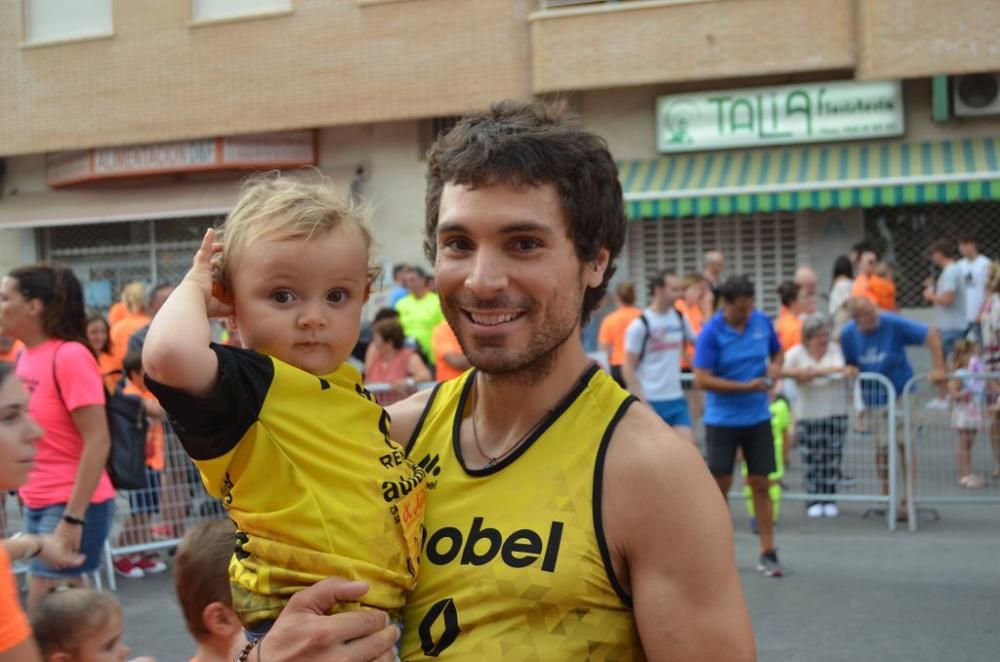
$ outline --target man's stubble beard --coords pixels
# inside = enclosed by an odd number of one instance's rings
[[[525,349],[519,352],[510,346],[510,340],[506,338],[500,343],[490,347],[462,337],[461,329],[466,320],[456,300],[442,300],[444,314],[455,333],[469,363],[491,381],[508,381],[527,386],[541,381],[553,371],[563,348],[579,327],[579,317],[562,317],[546,320],[546,325],[534,331]],[[565,305],[579,314],[583,298],[581,293],[574,302],[567,302],[557,306]],[[533,306],[525,313],[526,318],[537,310],[537,306]]]

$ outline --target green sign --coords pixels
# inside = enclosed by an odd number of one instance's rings
[[[902,135],[905,129],[901,85],[899,81],[879,82],[845,82],[817,83],[665,96],[657,98],[657,149],[664,153],[809,142],[826,142]]]

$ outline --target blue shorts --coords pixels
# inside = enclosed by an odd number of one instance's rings
[[[650,401],[649,404],[654,410],[668,425],[673,426],[692,427],[692,423],[689,412],[687,403],[685,398],[681,397],[676,399],[659,401]]]
[[[84,563],[76,567],[61,569],[54,569],[37,556],[29,561],[29,571],[31,575],[52,579],[75,578],[95,572],[100,566],[104,546],[113,524],[114,508],[114,498],[103,502],[90,504],[86,512],[79,552],[87,557]],[[28,534],[52,534],[65,512],[65,503],[35,509],[26,507],[25,518],[25,528]]]
[[[129,500],[131,512],[135,514],[154,514],[159,512],[160,496],[160,476],[161,472],[146,467],[145,471],[146,487],[142,489],[128,491]]]

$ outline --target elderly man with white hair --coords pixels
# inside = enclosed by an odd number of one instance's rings
[[[815,270],[809,266],[800,266],[796,271],[794,275],[793,282],[800,287],[801,302],[803,306],[803,312],[806,314],[811,314],[816,312],[818,299],[818,276]]]

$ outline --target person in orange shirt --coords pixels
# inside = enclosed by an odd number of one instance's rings
[[[708,315],[703,305],[706,299],[705,292],[711,290],[708,281],[701,275],[689,275],[682,281],[683,297],[675,301],[675,307],[688,321],[696,334],[700,333]],[[691,363],[694,358],[694,346],[689,346],[689,352],[682,356],[682,369],[690,373]]]
[[[18,355],[24,346],[22,342],[11,336],[4,335],[0,332],[0,361],[6,361],[12,363],[16,361]]]
[[[100,370],[108,390],[113,392],[117,383],[121,376],[121,362],[111,350],[110,335],[110,328],[108,322],[101,315],[94,315],[87,320],[86,335],[89,347],[96,354]]]
[[[603,319],[599,329],[598,341],[601,349],[607,354],[612,376],[624,389],[624,380],[621,372],[621,368],[625,360],[625,334],[628,327],[643,311],[634,305],[636,296],[634,283],[628,282],[623,282],[616,287],[616,295],[617,309]]]
[[[779,285],[777,292],[782,306],[775,321],[774,327],[783,351],[787,351],[796,345],[801,344],[803,323],[801,317],[803,305],[800,299],[801,287],[792,281],[785,281]]]
[[[143,380],[142,356],[133,352],[124,357],[123,368],[127,377],[122,392],[142,398],[149,424],[146,442],[146,488],[129,491],[130,512],[119,538],[119,546],[141,545],[150,542],[150,518],[160,511],[160,477],[165,467],[163,422],[165,413],[155,397],[148,391]],[[156,552],[118,557],[113,563],[116,572],[121,576],[132,578],[140,578],[147,574],[155,574],[166,570],[167,566]]]
[[[123,319],[128,315],[128,309],[125,303],[121,301],[118,301],[111,305],[108,311],[107,319],[110,327]]]
[[[110,326],[110,337],[112,353],[119,362],[123,361],[127,352],[129,339],[132,334],[149,324],[152,319],[145,313],[145,286],[140,282],[132,282],[124,287],[121,294],[121,300],[128,310],[127,315]]]
[[[879,273],[880,255],[871,245],[862,244],[857,247],[858,252],[857,273],[851,292],[852,297],[862,296],[869,299],[881,309],[892,312],[896,310],[896,287],[891,278],[891,271]]]
[[[675,307],[689,323],[697,337],[706,321],[711,315],[711,304],[708,300],[713,299],[711,287],[708,280],[703,275],[691,274],[682,280],[683,296],[674,303]],[[704,406],[704,393],[694,388],[692,363],[695,359],[695,344],[689,342],[681,357],[682,386],[692,420],[700,420]]]
[[[434,327],[431,338],[436,367],[435,378],[437,382],[443,382],[459,376],[471,366],[464,354],[456,336],[446,320],[442,320]]]
[[[868,285],[869,291],[875,296],[877,305],[881,308],[888,311],[895,311],[898,309],[896,301],[896,294],[897,290],[894,280],[892,269],[885,262],[879,262],[876,267],[875,273],[870,277]]]

